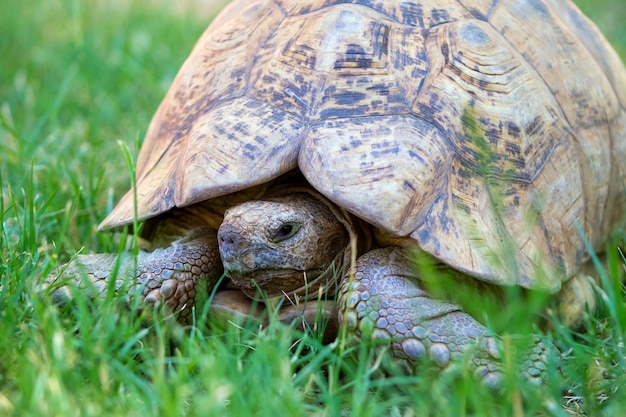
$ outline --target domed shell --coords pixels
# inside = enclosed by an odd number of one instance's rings
[[[578,270],[586,252],[582,233],[596,249],[620,219],[623,205],[626,150],[626,68],[593,24],[567,0],[515,0],[495,2],[483,0],[372,1],[287,0],[233,2],[207,29],[184,64],[151,123],[137,164],[137,212],[143,219],[269,181],[297,167],[315,188],[339,205],[376,226],[398,236],[410,236],[425,251],[458,270],[490,282],[558,291],[560,284]],[[100,226],[104,228],[132,223],[134,210],[131,190]]]

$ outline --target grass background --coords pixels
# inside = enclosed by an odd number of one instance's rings
[[[473,415],[568,415],[574,413],[614,416],[626,415],[626,368],[623,342],[626,311],[620,286],[612,283],[602,287],[603,307],[597,317],[590,319],[590,332],[578,335],[558,327],[551,336],[569,352],[561,373],[551,370],[549,384],[541,389],[512,378],[502,394],[495,395],[477,386],[461,367],[436,377],[427,369],[414,379],[401,376],[380,377],[366,366],[376,360],[365,348],[349,353],[359,361],[350,361],[345,350],[321,346],[313,335],[304,334],[294,340],[292,333],[279,325],[266,328],[233,328],[226,332],[184,331],[163,321],[144,327],[135,316],[121,312],[113,298],[98,302],[95,310],[87,300],[78,300],[75,307],[62,313],[36,292],[34,286],[60,260],[66,260],[82,248],[92,251],[118,251],[123,235],[97,232],[95,228],[131,182],[118,141],[136,151],[152,115],[185,57],[217,10],[212,1],[197,1],[187,8],[163,0],[82,2],[77,0],[7,0],[0,5],[0,179],[2,185],[0,239],[0,416],[291,415],[427,415],[450,416]],[[622,0],[580,0],[580,6],[600,27],[623,57],[626,53],[626,2]],[[616,277],[623,260],[611,259],[611,277]],[[517,312],[523,322],[523,309]]]

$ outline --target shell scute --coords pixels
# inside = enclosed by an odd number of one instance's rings
[[[241,97],[226,103],[200,117],[194,130],[187,142],[187,148],[180,165],[179,181],[175,200],[176,206],[183,207],[216,196],[235,191],[243,186],[250,186],[266,182],[295,167],[301,139],[305,125],[301,119],[279,110],[265,103],[245,97]],[[249,178],[251,169],[254,174],[254,179]]]
[[[260,100],[269,102],[290,113],[307,115],[311,121],[363,115],[407,113],[408,106],[389,60],[389,43],[395,29],[393,21],[385,20],[385,16],[368,8],[339,5],[302,16],[296,16],[285,19],[277,30],[283,36],[274,43],[268,44],[260,51],[251,82],[251,95]]]
[[[439,130],[425,122],[408,115],[393,115],[331,120],[313,127],[304,139],[299,158],[298,165],[313,186],[324,191],[326,195],[341,206],[366,219],[375,225],[399,235],[407,235],[423,221],[431,201],[444,188],[449,160],[449,152]]]

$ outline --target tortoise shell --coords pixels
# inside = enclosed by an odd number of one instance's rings
[[[340,206],[386,232],[415,240],[421,249],[454,268],[485,281],[555,291],[582,266],[586,251],[582,233],[597,250],[623,214],[626,149],[626,68],[595,26],[568,0],[427,0],[418,2],[379,0],[344,1],[336,0],[240,0],[227,7],[206,30],[178,74],[150,124],[137,164],[136,192],[139,218],[145,219],[267,182],[297,167],[313,187]],[[129,192],[101,224],[103,229],[133,222],[133,192]]]

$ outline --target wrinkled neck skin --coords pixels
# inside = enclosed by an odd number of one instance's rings
[[[225,269],[235,286],[253,299],[283,297],[294,299],[313,299],[333,296],[339,279],[349,272],[351,266],[355,264],[357,255],[369,247],[367,233],[357,237],[362,232],[357,220],[309,187],[288,186],[275,188],[261,200],[249,201],[227,210],[218,233],[220,252]]]

